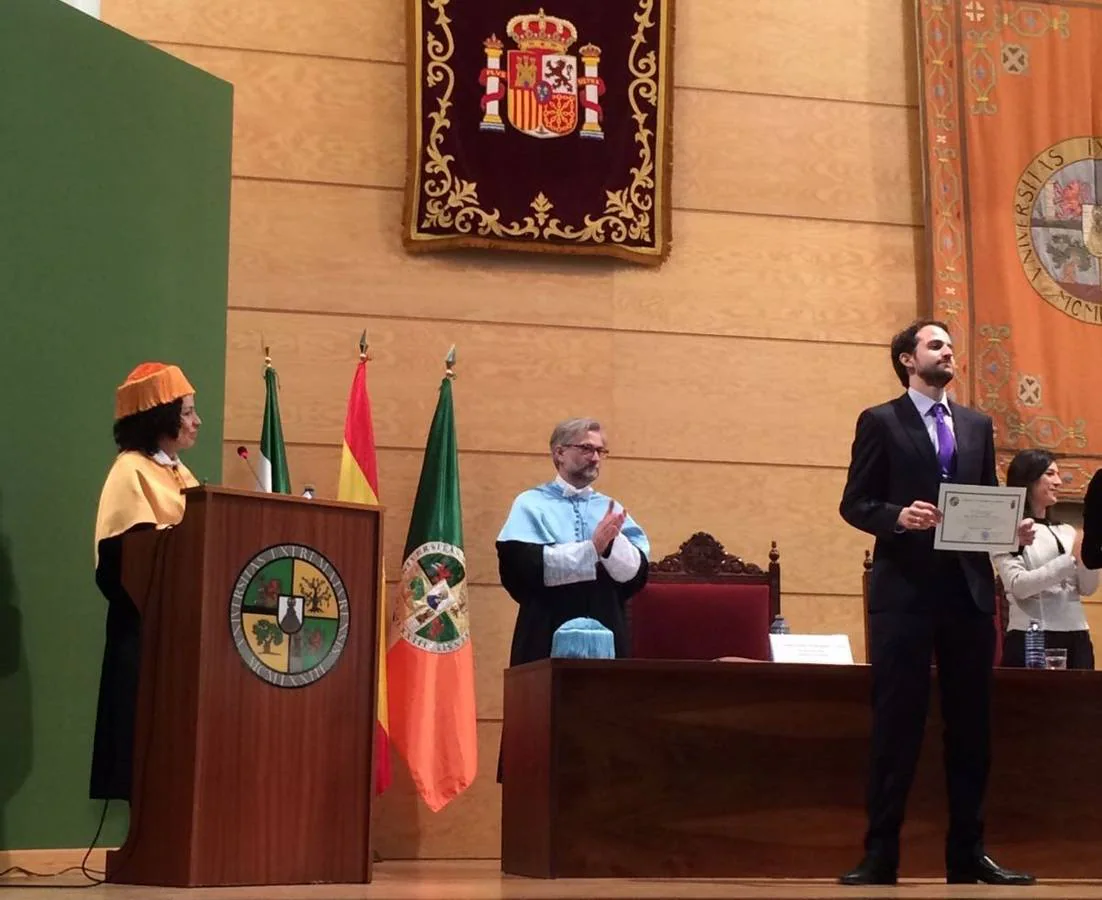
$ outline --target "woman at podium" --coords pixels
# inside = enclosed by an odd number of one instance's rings
[[[95,582],[108,602],[105,645],[98,700],[90,788],[91,799],[130,799],[135,711],[140,663],[141,616],[122,584],[122,535],[135,529],[169,527],[182,521],[186,501],[181,489],[199,484],[177,454],[194,446],[201,422],[195,408],[194,389],[178,366],[147,362],[134,369],[116,391],[114,437],[119,452],[102,487],[95,528]]]

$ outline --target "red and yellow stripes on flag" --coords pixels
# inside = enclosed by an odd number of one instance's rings
[[[529,131],[538,130],[542,124],[542,107],[537,100],[535,92],[529,88],[517,89],[511,88],[509,92],[509,118],[513,125],[523,131]]]
[[[366,348],[364,348],[352,382],[346,416],[338,489],[338,500],[376,505],[379,501],[377,459],[366,371],[367,365]],[[376,793],[382,793],[391,783],[389,744],[389,726],[387,664],[387,631],[389,620],[386,598],[385,566],[380,565],[380,582],[378,594],[378,708],[376,728],[375,767]]]

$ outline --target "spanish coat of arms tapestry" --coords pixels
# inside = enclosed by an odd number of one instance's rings
[[[403,241],[411,252],[476,247],[552,253],[603,254],[645,264],[660,264],[670,249],[671,116],[673,93],[673,0],[541,0],[546,6],[509,0],[409,0],[409,152]]]

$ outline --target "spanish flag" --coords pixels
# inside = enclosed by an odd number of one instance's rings
[[[366,336],[361,341],[360,361],[356,369],[348,401],[338,487],[338,500],[371,504],[379,504],[377,461],[370,402],[367,386],[367,367]],[[387,612],[385,566],[380,566],[380,581],[378,597],[378,714],[376,726],[375,767],[376,793],[382,793],[389,786],[391,779],[388,730],[387,633],[389,617]]]

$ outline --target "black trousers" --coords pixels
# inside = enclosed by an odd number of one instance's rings
[[[1072,669],[1082,669],[1093,670],[1095,666],[1093,646],[1088,630],[1063,632],[1044,631],[1045,648],[1061,648],[1067,650],[1067,668]],[[1013,630],[1007,632],[1004,638],[1001,667],[1025,667],[1025,631]]]
[[[899,866],[899,833],[903,822],[907,797],[914,777],[925,728],[931,680],[931,663],[936,659],[944,734],[944,755],[950,818],[945,849],[947,869],[965,867],[983,852],[983,804],[990,762],[990,693],[995,637],[992,616],[977,609],[961,574],[931,598],[930,610],[919,612],[881,611],[869,615],[869,633],[873,688],[873,723],[868,796],[868,828],[865,841],[866,855],[889,868]]]

